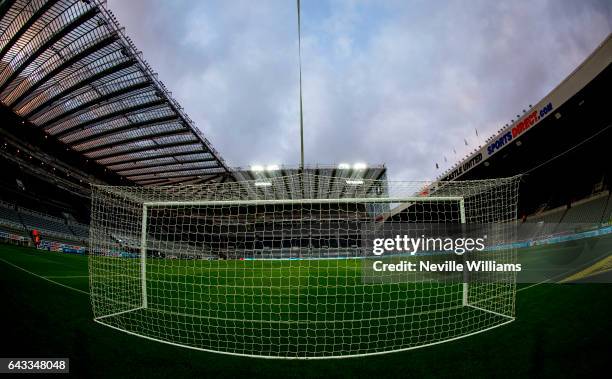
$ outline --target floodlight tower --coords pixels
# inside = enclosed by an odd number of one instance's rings
[[[302,81],[301,58],[301,28],[300,5],[300,0],[297,0],[298,31],[298,40],[299,78],[299,91],[300,113],[300,142],[301,150],[300,169],[302,173],[304,169],[304,148],[303,125],[303,111],[302,88]]]

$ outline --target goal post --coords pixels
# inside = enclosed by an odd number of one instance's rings
[[[418,196],[410,197],[364,198],[324,199],[297,199],[293,200],[265,199],[242,201],[238,200],[196,201],[170,201],[166,202],[162,201],[148,202],[143,203],[140,260],[141,258],[142,304],[142,308],[147,308],[146,262],[147,246],[147,228],[148,210],[156,208],[161,208],[168,207],[172,208],[179,207],[212,207],[235,206],[258,206],[281,205],[296,205],[301,206],[311,204],[338,204],[342,203],[359,204],[394,204],[426,202],[428,203],[435,202],[445,202],[456,203],[459,208],[459,221],[462,225],[466,223],[465,204],[463,197],[457,196],[443,196],[439,197],[433,196],[428,197]],[[468,286],[467,273],[466,271],[463,286],[462,302],[464,306],[468,304]]]
[[[467,271],[464,271],[463,279],[462,296],[462,306],[468,306],[469,287],[468,285],[469,275]],[[465,203],[463,198],[460,198],[459,201],[460,222],[463,226],[466,222]]]
[[[147,244],[147,214],[148,210],[147,208],[147,204],[143,204],[142,210],[141,231],[140,254],[140,260],[141,264],[140,269],[141,281],[142,303],[142,308],[148,308],[147,287],[146,282]]]
[[[348,179],[305,174],[261,180],[198,185],[149,187],[93,186],[90,243],[90,284],[94,321],[145,338],[204,351],[272,358],[336,358],[377,354],[415,348],[469,336],[513,321],[517,278],[511,273],[412,272],[379,274],[372,269],[377,260],[389,265],[426,259],[440,265],[447,260],[462,261],[463,257],[436,249],[411,254],[394,251],[378,256],[372,253],[374,239],[402,234],[419,237],[431,232],[465,234],[478,225],[485,225],[491,243],[502,244],[514,238],[508,226],[516,220],[518,178],[439,183]],[[481,251],[471,256],[513,263],[516,253],[512,248]]]

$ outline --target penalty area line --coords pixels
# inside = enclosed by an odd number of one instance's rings
[[[569,270],[537,283],[532,284],[526,287],[521,288],[516,291],[517,293],[540,285],[546,283],[550,282],[565,275],[569,275],[564,279],[560,282],[558,282],[559,284],[564,283],[566,279],[572,276],[571,273],[576,271]],[[593,259],[578,267],[578,270],[581,270],[587,268],[601,260],[601,257],[597,257]]]
[[[53,280],[41,275],[37,274],[17,265],[14,264],[2,258],[0,258],[0,262],[1,261],[8,265],[25,272],[31,275],[44,280],[60,286],[89,296],[89,292],[84,291],[80,289],[69,286],[59,282]]]
[[[58,279],[65,278],[87,278],[90,276],[86,275],[57,275],[53,276],[49,275],[50,276],[43,276],[46,278]]]

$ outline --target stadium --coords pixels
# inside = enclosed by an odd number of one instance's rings
[[[4,174],[0,180],[0,266],[3,330],[1,359],[70,358],[70,373],[79,376],[281,376],[389,376],[393,374],[433,376],[585,376],[603,372],[611,347],[609,321],[612,269],[612,205],[609,145],[612,140],[612,114],[607,108],[612,79],[612,35],[608,35],[584,61],[540,101],[528,107],[472,151],[431,181],[394,181],[384,164],[355,164],[231,167],[169,92],[106,5],[98,1],[58,0],[0,1],[0,152]],[[441,248],[412,255],[398,248],[373,266],[372,243],[379,237],[400,236],[475,236],[486,236],[488,247],[469,256],[502,267],[524,267],[521,273],[490,269],[485,273],[445,272],[377,274],[373,268],[426,259],[436,267],[455,267],[467,258]]]

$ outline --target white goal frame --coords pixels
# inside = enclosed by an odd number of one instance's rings
[[[228,201],[165,201],[147,202],[143,203],[142,211],[141,254],[140,260],[141,264],[141,278],[142,306],[136,309],[144,309],[148,308],[146,277],[147,230],[148,210],[155,207],[205,206],[228,206],[235,205],[239,206],[258,205],[273,205],[277,204],[290,205],[319,204],[333,204],[344,203],[348,204],[359,203],[403,203],[426,202],[457,202],[459,206],[460,224],[466,224],[465,203],[464,198],[459,196],[425,197],[413,197],[383,198],[352,198],[328,199],[272,200]],[[462,297],[464,306],[468,306],[468,284],[466,281],[463,285],[463,293]],[[474,307],[483,310],[482,308]]]
[[[462,285],[459,289],[460,293],[455,292],[459,301],[458,306],[469,307],[476,310],[503,317],[506,321],[502,321],[489,325],[483,325],[477,330],[462,334],[448,336],[443,339],[426,342],[414,346],[400,347],[388,350],[365,352],[310,356],[280,355],[262,355],[253,353],[219,350],[187,344],[129,330],[109,319],[116,316],[147,309],[151,306],[147,282],[147,253],[149,249],[149,218],[151,210],[162,208],[166,209],[196,207],[194,208],[217,207],[237,207],[260,206],[289,205],[295,206],[315,204],[395,204],[409,206],[419,203],[453,204],[457,216],[454,220],[462,225],[466,224],[468,219],[474,217],[474,211],[470,211],[470,217],[466,213],[466,197],[450,195],[446,196],[431,196],[427,194],[421,194],[417,196],[377,197],[354,197],[275,199],[265,198],[261,199],[227,200],[159,200],[164,196],[154,196],[147,198],[139,199],[131,195],[129,191],[123,192],[117,191],[125,201],[140,203],[139,268],[139,276],[141,297],[140,304],[134,304],[126,310],[124,303],[123,310],[108,314],[94,314],[94,321],[117,330],[140,337],[172,345],[209,352],[240,356],[276,359],[327,359],[357,357],[383,354],[409,350],[443,343],[475,335],[507,324],[515,320],[514,313],[514,298],[516,289],[514,283],[514,294],[510,305],[511,309],[509,314],[500,313],[490,309],[486,309],[487,305],[479,306],[484,300],[479,298],[470,304],[470,293],[469,274],[465,271]],[[244,320],[250,322],[265,323],[270,321]],[[476,297],[480,296],[479,289],[475,288]],[[286,321],[289,325],[295,321]]]

